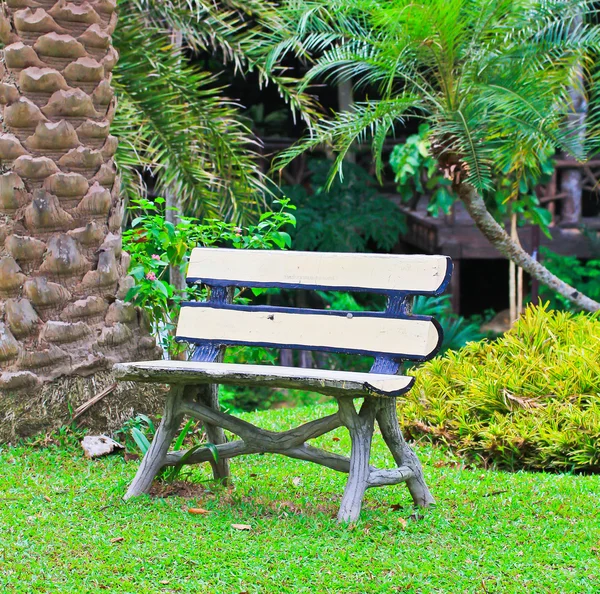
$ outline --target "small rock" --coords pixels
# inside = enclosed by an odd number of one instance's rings
[[[108,455],[115,452],[115,451],[124,449],[124,446],[105,435],[99,436],[87,436],[82,440],[81,445],[87,458],[95,458]]]

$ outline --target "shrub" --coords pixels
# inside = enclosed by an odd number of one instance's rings
[[[417,378],[415,386],[401,402],[399,409],[403,429],[409,437],[425,437],[432,441],[445,444],[468,460],[504,468],[571,471],[600,471],[600,316],[550,310],[546,307],[529,307],[512,329],[496,342],[483,341],[469,344],[457,352],[450,351],[413,371]]]
[[[212,219],[202,220],[180,214],[178,223],[174,225],[166,219],[164,199],[159,197],[152,201],[142,197],[133,201],[128,209],[137,215],[131,223],[131,227],[123,232],[123,248],[132,256],[129,272],[135,283],[124,299],[140,307],[150,319],[153,332],[166,352],[177,354],[182,348],[172,340],[181,302],[187,300],[200,300],[207,293],[194,284],[181,291],[171,283],[168,274],[169,265],[182,267],[185,271],[192,249],[197,246],[209,247],[216,246],[243,249],[285,249],[291,246],[291,237],[282,228],[295,226],[295,218],[290,211],[296,209],[287,199],[275,200],[274,204],[279,210],[264,212],[256,224],[240,227],[233,223]],[[233,298],[237,301],[241,299],[239,290]]]

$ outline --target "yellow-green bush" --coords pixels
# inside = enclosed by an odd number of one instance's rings
[[[435,442],[444,443],[456,452],[470,460],[502,467],[569,471],[573,470],[600,472],[600,316],[555,311],[540,307],[528,309],[512,330],[496,341],[470,343],[459,351],[451,351],[413,371],[417,378],[415,386],[399,404],[400,421],[407,436],[416,438],[425,436]]]

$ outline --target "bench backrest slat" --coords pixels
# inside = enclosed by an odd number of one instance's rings
[[[189,303],[182,306],[177,332],[178,340],[201,344],[208,343],[228,345],[255,345],[280,348],[289,348],[352,353],[418,360],[431,357],[439,348],[441,340],[441,330],[437,322],[427,317],[416,316],[406,317],[390,317],[383,313],[371,312],[347,312],[259,306],[248,306],[205,303]]]
[[[295,289],[308,289],[365,291],[377,293],[396,293],[439,294],[445,290],[450,278],[453,263],[447,256],[332,253],[202,248],[195,248],[192,253],[187,278],[188,283],[199,282],[214,286],[263,287],[277,287]]]

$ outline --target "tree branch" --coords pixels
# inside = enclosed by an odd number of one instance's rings
[[[529,273],[533,277],[584,310],[591,312],[600,310],[600,304],[566,283],[554,275],[512,240],[505,231],[496,221],[489,212],[482,198],[472,184],[462,183],[458,189],[458,194],[476,225],[482,233],[499,252]]]
[[[240,437],[250,446],[258,451],[273,452],[285,449],[289,449],[303,445],[306,441],[316,438],[333,430],[342,425],[340,417],[337,413],[304,424],[300,426],[284,432],[276,432],[265,430],[233,416],[210,408],[201,403],[185,400],[181,405],[181,410],[188,414],[205,422],[222,427]]]

